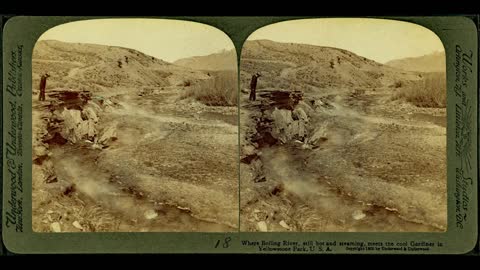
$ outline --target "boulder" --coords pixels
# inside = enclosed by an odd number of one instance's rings
[[[327,130],[326,125],[322,125],[322,126],[315,128],[315,129],[312,133],[312,134],[308,140],[308,143],[313,144],[319,143],[318,142],[326,139],[327,137]]]
[[[257,223],[257,227],[259,231],[264,232],[268,232],[268,228],[266,223],[265,221],[261,221]]]
[[[360,210],[355,210],[352,214],[352,218],[355,220],[360,220],[366,217],[366,214],[364,213]]]
[[[272,132],[272,136],[277,139],[283,143],[287,143],[293,139],[304,139],[307,135],[307,127],[308,117],[302,108],[294,110],[292,118],[292,112],[288,110],[280,110],[275,108],[271,115],[273,121]],[[294,120],[295,117],[298,120]]]
[[[275,128],[280,131],[285,130],[291,122],[293,122],[292,114],[290,110],[280,110],[276,108],[275,108],[271,115],[274,122]]]
[[[48,155],[48,151],[46,147],[42,145],[36,145],[34,146],[33,147],[33,153],[34,157],[39,157]]]
[[[251,155],[255,154],[255,147],[253,145],[249,144],[248,145],[244,145],[242,148],[242,154],[245,155]]]
[[[98,143],[104,145],[108,145],[109,142],[113,140],[117,139],[117,132],[116,134],[117,127],[117,123],[115,122],[105,128],[99,138],[97,142]]]
[[[59,222],[54,222],[50,224],[50,229],[54,232],[61,232],[61,226]]]
[[[85,136],[89,139],[93,139],[97,134],[95,122],[92,120],[85,120],[80,123],[76,132],[80,138],[84,138]]]
[[[145,211],[144,215],[146,219],[150,220],[155,218],[159,215],[156,212],[156,211],[150,209],[150,210]]]
[[[301,108],[297,107],[293,112],[293,116],[297,118],[299,120],[301,120],[305,122],[309,122],[307,121],[309,120],[307,115],[305,111]]]
[[[279,225],[288,230],[290,230],[291,229],[289,225],[288,227],[288,224],[283,220],[279,222]]]
[[[81,139],[82,135],[78,133],[78,128],[79,124],[83,121],[81,116],[81,112],[82,111],[73,109],[71,110],[64,108],[62,115],[63,123],[62,136],[71,142],[74,143]]]
[[[301,109],[305,112],[307,116],[315,111],[314,110],[308,103],[306,103],[308,102],[300,101],[296,107],[297,108]],[[315,100],[313,103],[309,103],[311,104],[315,104]]]
[[[72,224],[74,227],[80,230],[83,230],[83,228],[79,222],[78,221],[74,221]]]
[[[94,122],[95,123],[97,123],[99,119],[95,110],[93,106],[89,106],[85,108],[84,109],[82,112],[82,116],[83,118]]]

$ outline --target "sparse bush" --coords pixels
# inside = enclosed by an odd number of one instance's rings
[[[409,102],[417,106],[422,107],[433,107],[442,108],[446,107],[446,73],[438,72],[436,73],[429,73],[424,75],[422,80],[415,81],[411,83],[403,89],[395,93],[394,99],[404,99]]]
[[[214,106],[236,106],[238,93],[237,86],[237,73],[234,71],[220,71],[218,72],[212,73],[210,78],[197,83],[188,88],[182,96],[184,98],[192,97],[201,102],[207,105]]]
[[[394,83],[394,87],[397,88],[399,88],[403,86],[404,85],[402,81],[397,81]]]
[[[119,68],[122,68],[122,64],[121,60],[118,60],[117,63]]]

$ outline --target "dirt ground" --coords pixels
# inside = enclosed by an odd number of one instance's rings
[[[116,139],[101,149],[93,147],[92,142],[87,140],[59,145],[53,143],[45,144],[42,140],[45,136],[46,124],[52,116],[48,109],[52,102],[52,97],[41,103],[33,96],[34,147],[41,145],[47,147],[48,158],[40,164],[33,164],[33,230],[38,231],[52,231],[52,223],[58,223],[61,231],[233,231],[238,229],[238,128],[236,107],[211,107],[189,100],[180,100],[178,87],[162,87],[146,92],[127,92],[109,96],[106,92],[101,98],[112,101],[114,105],[109,107],[101,106],[97,130],[101,130],[112,125],[116,127]],[[57,181],[50,183],[44,182],[50,177],[55,177]]]
[[[420,108],[400,100],[392,100],[393,90],[388,87],[364,88],[346,87],[342,89],[334,87],[305,93],[295,108],[301,108],[308,115],[306,139],[262,145],[252,142],[252,134],[258,134],[258,122],[263,121],[271,127],[271,113],[274,109],[271,100],[260,96],[275,90],[261,89],[256,103],[249,102],[247,94],[242,94],[240,116],[242,158],[252,154],[259,157],[256,162],[241,162],[241,231],[400,231],[445,231],[447,222],[446,177],[446,110],[438,108]],[[316,143],[308,144],[308,138],[320,134],[320,139]],[[260,104],[265,104],[269,110],[263,111],[258,110]]]

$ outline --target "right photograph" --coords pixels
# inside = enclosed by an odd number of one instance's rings
[[[262,27],[250,35],[243,46],[240,63],[240,231],[253,232],[445,232],[447,228],[446,110],[446,63],[444,45],[435,33],[422,26],[402,21],[358,18],[332,19],[328,18],[286,21]]]

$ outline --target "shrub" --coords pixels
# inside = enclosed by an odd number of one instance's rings
[[[394,83],[394,87],[397,88],[399,88],[403,86],[403,85],[402,81],[397,81]]]
[[[236,106],[238,94],[237,75],[237,71],[219,71],[217,72],[211,72],[211,77],[208,79],[200,81],[188,88],[186,90],[182,96],[182,98],[192,97],[197,100],[207,105],[214,106]]]
[[[446,73],[438,72],[434,73],[428,73],[424,75],[422,80],[414,81],[408,85],[400,91],[396,92],[394,99],[403,99],[417,106],[422,107],[433,107],[442,108],[446,107]]]

